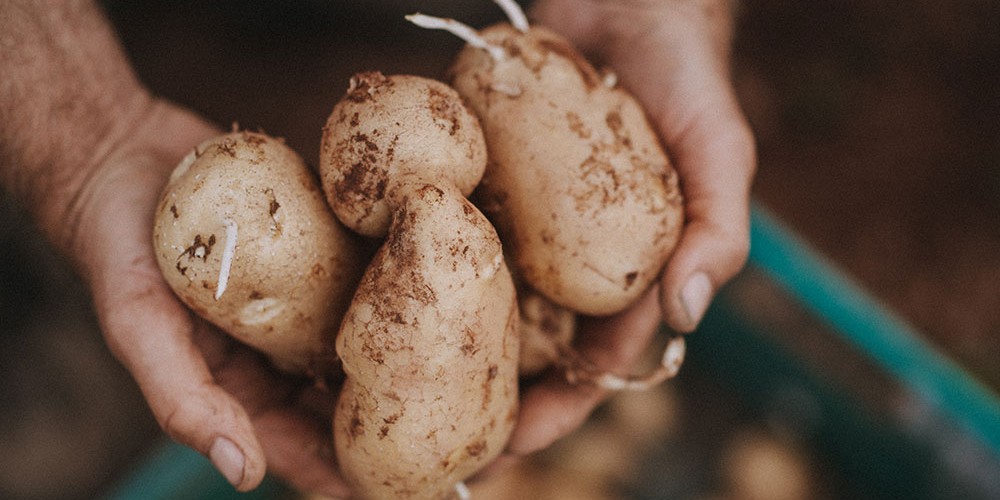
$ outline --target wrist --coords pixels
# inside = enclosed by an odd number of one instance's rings
[[[0,19],[9,20],[0,36],[2,44],[17,50],[0,50],[0,66],[5,72],[0,83],[0,182],[23,205],[44,234],[60,251],[75,257],[74,242],[81,218],[94,198],[94,191],[108,179],[111,166],[126,163],[125,158],[143,151],[156,151],[166,157],[181,156],[174,150],[179,143],[189,148],[207,128],[191,115],[151,96],[132,71],[124,52],[96,2],[85,0],[58,2],[33,2],[29,0],[8,0],[0,3]]]
[[[98,7],[90,1],[47,3],[14,0],[0,3],[0,17],[10,21],[5,27],[3,43],[17,50],[0,50],[0,66],[6,71],[0,85],[0,112],[5,117],[0,124],[0,176],[6,189],[22,203],[48,238],[61,248],[65,246],[63,231],[67,209],[107,154],[129,135],[136,121],[147,112],[153,100],[132,72],[122,51]]]
[[[218,129],[192,112],[161,99],[152,99],[141,113],[129,120],[130,127],[125,135],[114,141],[77,189],[70,202],[64,208],[58,223],[59,230],[54,241],[59,249],[71,259],[86,281],[98,270],[93,268],[106,260],[109,243],[101,240],[100,235],[105,234],[105,226],[114,225],[119,218],[131,219],[137,213],[151,225],[156,202],[170,174],[184,155],[201,142],[219,133]]]

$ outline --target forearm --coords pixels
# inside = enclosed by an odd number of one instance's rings
[[[47,237],[65,251],[69,245],[71,228],[77,224],[68,215],[80,212],[74,208],[88,179],[152,106],[153,100],[136,78],[109,24],[98,7],[91,1],[38,2],[26,0],[8,0],[0,3],[0,24],[5,27],[0,37],[0,66],[4,75],[0,82],[0,178],[5,188],[25,205]]]

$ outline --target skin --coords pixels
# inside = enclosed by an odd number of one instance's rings
[[[195,145],[219,132],[193,113],[150,95],[135,78],[106,20],[92,2],[80,0],[52,3],[10,0],[0,3],[0,69],[0,177],[5,188],[22,202],[51,243],[71,261],[89,288],[109,348],[132,374],[161,426],[170,436],[208,456],[240,491],[259,485],[266,468],[299,489],[345,498],[350,493],[330,457],[328,420],[333,409],[331,396],[308,389],[298,380],[278,376],[259,357],[190,314],[177,300],[159,275],[149,237],[156,200],[172,168]],[[660,2],[601,2],[582,0],[542,0],[536,5],[535,18],[615,68],[620,80],[644,103],[674,160],[685,192],[687,220],[681,241],[658,284],[625,314],[582,324],[580,350],[601,368],[623,373],[644,349],[661,319],[680,332],[694,329],[714,292],[744,265],[748,247],[748,192],[755,165],[753,139],[734,98],[727,73],[730,15],[727,2],[716,0],[664,0]],[[590,386],[570,386],[555,377],[532,386],[522,397],[520,418],[506,450],[510,457],[535,452],[576,429],[607,394]],[[685,54],[682,58],[659,60],[661,53]],[[691,283],[698,284],[684,301],[682,290]]]

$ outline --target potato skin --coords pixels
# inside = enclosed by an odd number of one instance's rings
[[[451,70],[453,85],[481,120],[491,160],[477,193],[478,203],[495,224],[509,250],[516,272],[532,287],[563,306],[588,315],[609,315],[634,302],[659,274],[678,239],[683,221],[682,199],[676,175],[641,107],[624,89],[607,87],[594,69],[564,39],[537,26],[523,34],[505,23],[481,30],[480,35],[490,43],[506,48],[507,60],[494,61],[486,51],[466,46],[459,54]]]
[[[576,314],[569,310],[552,302],[542,295],[524,286],[517,288],[517,296],[519,313],[519,336],[521,341],[518,372],[523,378],[537,375],[565,355],[564,349],[569,349],[574,339],[576,327]]]
[[[517,367],[518,345],[515,291],[496,233],[485,217],[453,187],[438,187],[420,181],[390,188],[395,210],[389,235],[363,277],[336,342],[346,376],[334,415],[333,431],[338,464],[355,492],[366,498],[444,498],[453,494],[455,485],[492,461],[503,450],[516,419],[518,404]]]
[[[332,341],[364,266],[357,240],[336,221],[324,201],[316,179],[298,155],[280,141],[260,133],[236,132],[219,136],[200,145],[178,165],[165,188],[155,216],[153,241],[157,260],[165,280],[188,307],[234,337],[267,354],[278,368],[295,373],[313,373],[333,360]],[[236,243],[228,283],[220,298],[216,296],[229,223],[236,227]]]
[[[336,104],[324,128],[320,157],[320,169],[323,187],[332,210],[346,226],[366,236],[384,237],[392,214],[384,196],[387,181],[415,171],[432,172],[430,178],[456,185],[463,195],[469,195],[480,181],[486,162],[486,150],[478,120],[464,105],[455,90],[440,81],[409,75],[384,75],[375,71],[354,75],[346,96]]]

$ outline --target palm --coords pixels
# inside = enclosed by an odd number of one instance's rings
[[[192,314],[178,301],[161,277],[152,248],[152,219],[161,189],[178,157],[198,140],[176,148],[161,144],[123,154],[100,170],[87,186],[76,236],[77,257],[92,288],[96,308],[109,347],[134,376],[160,425],[173,437],[213,458],[213,447],[221,436],[231,441],[245,458],[241,467],[237,464],[234,483],[242,490],[257,486],[266,468],[306,490],[347,491],[336,472],[329,454],[330,433],[327,423],[332,412],[332,395],[311,387],[307,381],[278,374],[265,359]]]

